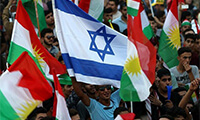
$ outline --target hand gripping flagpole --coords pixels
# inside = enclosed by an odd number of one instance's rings
[[[37,7],[37,1],[39,0],[34,0],[35,10],[37,23],[39,35],[40,39],[41,37],[40,31],[39,20]]]

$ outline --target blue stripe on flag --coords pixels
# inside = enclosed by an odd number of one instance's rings
[[[68,69],[72,68],[73,65],[73,68],[77,68],[75,69],[73,69],[75,73],[78,73],[83,75],[95,77],[99,77],[109,79],[118,80],[120,81],[123,70],[123,66],[112,65],[100,63],[92,61],[87,60],[83,60],[72,57],[71,56],[70,58],[68,53],[64,54],[62,54],[62,56]],[[72,60],[72,64],[71,63]]]
[[[60,10],[70,14],[73,14],[80,17],[90,20],[95,22],[99,22],[99,21],[95,19],[86,13],[81,9],[75,5],[72,1],[66,0],[55,0],[55,8],[60,9]]]

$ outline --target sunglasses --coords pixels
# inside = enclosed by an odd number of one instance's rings
[[[99,88],[100,91],[104,91],[106,87],[107,90],[111,90],[111,86],[109,85],[104,86]]]
[[[52,36],[46,36],[47,40],[48,39],[54,38],[53,39],[56,37]]]

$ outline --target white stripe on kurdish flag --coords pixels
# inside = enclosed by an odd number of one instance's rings
[[[20,46],[21,46],[26,49],[30,52],[35,56],[33,53],[33,51],[30,38],[29,31],[22,26],[16,19],[15,21],[13,30],[15,32],[11,34],[13,34],[11,40],[12,41],[16,44]]]
[[[127,2],[127,6],[132,8],[135,9],[139,9],[139,5],[140,3],[136,1],[132,0],[128,0]]]
[[[97,19],[98,19],[98,18],[101,14],[103,11],[104,6],[103,8],[104,4],[105,3],[101,0],[91,0],[90,3],[89,10],[88,14],[92,16]]]
[[[56,89],[57,103],[56,114],[56,118],[59,120],[70,120],[71,118],[70,117],[66,103],[66,102],[63,96],[59,94],[59,93]]]
[[[30,34],[28,30],[23,27],[16,19],[15,21],[14,30],[12,30],[16,33],[13,33],[12,38],[12,42],[13,42],[18,45],[22,47],[32,53],[33,56],[35,57],[34,51],[33,51],[30,38]],[[49,74],[50,69],[46,62],[42,59],[39,60],[44,62],[40,62],[40,65],[44,67],[41,67],[43,71],[44,71],[47,78],[52,79],[53,79],[53,76]]]
[[[145,12],[145,10],[144,10],[140,13],[141,17],[142,29],[143,31],[145,27],[146,28],[148,25],[149,27],[149,21]]]
[[[176,18],[171,11],[172,10],[170,10],[165,21],[163,28],[164,32],[168,35],[171,27],[175,27],[175,26],[179,25],[179,24]]]
[[[63,31],[65,31],[63,34],[69,37],[65,38],[64,38],[63,42],[59,43],[62,44],[61,49],[62,53],[70,53],[70,57],[80,58],[86,60],[90,60],[94,61],[94,60],[98,62],[102,62],[102,61],[96,52],[89,50],[91,42],[91,39],[87,30],[92,31],[96,31],[102,27],[103,27],[102,23],[92,21],[70,14],[58,10],[58,14],[63,17],[58,19],[64,23],[61,25],[66,27],[57,28]],[[105,58],[104,63],[110,64],[112,62],[116,62],[112,64],[119,65],[124,65],[124,63],[126,59],[126,54],[122,54],[127,52],[127,37],[124,36],[117,32],[113,32],[112,28],[106,27],[106,33],[111,34],[117,35],[110,44],[111,47],[115,55],[106,55],[106,60]],[[97,46],[99,47],[97,48],[103,49],[106,44],[107,43],[103,43],[102,45],[102,36],[97,36],[97,39],[96,37],[95,42],[99,45],[99,42],[101,46]],[[116,61],[114,61],[112,60],[117,58],[115,57],[121,58],[123,59]],[[65,45],[64,41],[69,41],[70,39],[70,44]],[[79,46],[86,46],[87,49],[84,51],[85,50]],[[74,49],[75,47],[78,52],[74,51]],[[77,43],[77,38],[79,41],[78,45]],[[67,19],[69,21],[63,21]],[[86,23],[87,25],[84,24]],[[66,34],[69,33],[71,34]]]
[[[87,81],[84,81],[85,80],[87,79],[88,80],[88,84],[90,84],[91,82],[95,84],[100,85],[100,84],[105,83],[105,84],[109,84],[115,86],[115,87],[120,88],[120,81],[117,80],[113,80],[113,79],[107,79],[107,78],[104,78],[103,79],[99,77],[85,76],[86,75],[78,74],[78,73],[75,73],[76,78],[80,80],[80,82],[87,82]],[[83,81],[81,81],[83,79]]]
[[[22,75],[20,71],[16,71],[12,72],[7,71],[1,76],[1,80],[6,80],[6,82],[2,81],[0,81],[0,89],[3,94],[13,108],[16,112],[17,113],[23,113],[19,110],[21,109],[24,110],[24,107],[23,109],[22,105],[26,106],[28,101],[30,103],[36,102],[32,97],[28,89],[21,87],[20,87],[16,85],[20,82],[19,81],[22,77]],[[9,90],[6,89],[9,88]]]

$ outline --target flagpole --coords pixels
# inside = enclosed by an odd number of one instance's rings
[[[133,101],[130,101],[131,107],[131,113],[133,113]]]
[[[37,7],[37,0],[34,0],[35,8],[36,17],[38,29],[40,39],[41,37],[40,31],[39,20]]]
[[[151,4],[151,0],[149,0],[150,8],[152,15],[153,18],[154,16],[154,14],[153,9]]]

